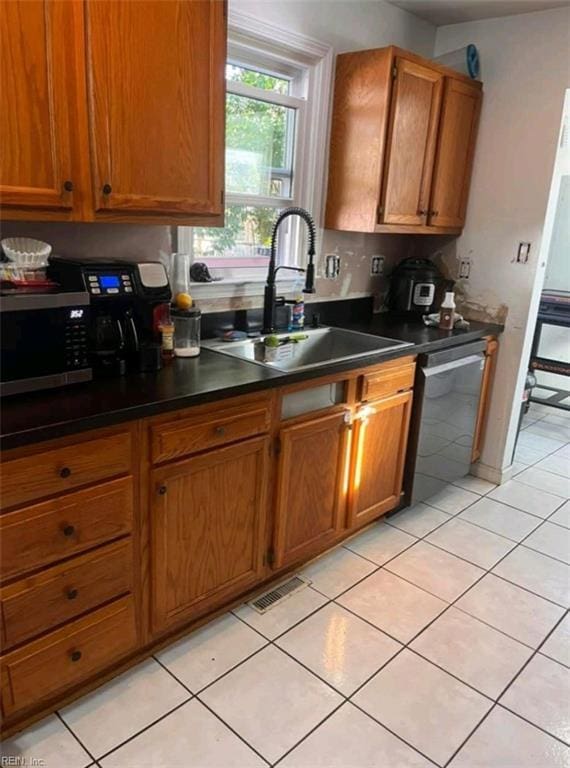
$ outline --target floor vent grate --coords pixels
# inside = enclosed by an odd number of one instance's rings
[[[247,604],[257,612],[262,614],[274,607],[277,603],[290,596],[294,593],[310,585],[311,582],[295,575],[289,580],[254,599]]]

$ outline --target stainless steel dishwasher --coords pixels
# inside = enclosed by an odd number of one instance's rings
[[[406,465],[406,501],[412,504],[427,499],[439,491],[448,483],[463,477],[469,472],[484,364],[485,341],[478,341],[450,349],[419,356],[417,369],[409,446]]]

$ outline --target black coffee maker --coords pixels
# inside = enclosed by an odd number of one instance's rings
[[[86,260],[75,260],[54,256],[49,258],[48,277],[66,289],[85,290],[89,293],[91,310],[88,331],[88,351],[90,363],[96,376],[108,376],[123,375],[129,370],[136,370],[140,367],[141,351],[154,340],[153,315],[156,306],[170,301],[171,293],[165,267],[159,262],[133,262]]]

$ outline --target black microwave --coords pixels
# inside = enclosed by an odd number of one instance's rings
[[[0,296],[0,396],[8,395],[55,387],[91,380],[92,376],[88,355],[88,329],[90,306],[89,293],[82,291],[67,292],[59,291],[42,293],[15,291],[5,291]]]

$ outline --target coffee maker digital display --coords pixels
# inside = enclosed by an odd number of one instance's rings
[[[91,310],[88,331],[88,346],[90,362],[95,375],[120,375],[139,367],[140,347],[153,340],[153,313],[156,306],[170,301],[171,293],[165,269],[160,262],[138,262],[84,261],[49,257],[48,276],[64,288],[86,290],[90,296]]]

